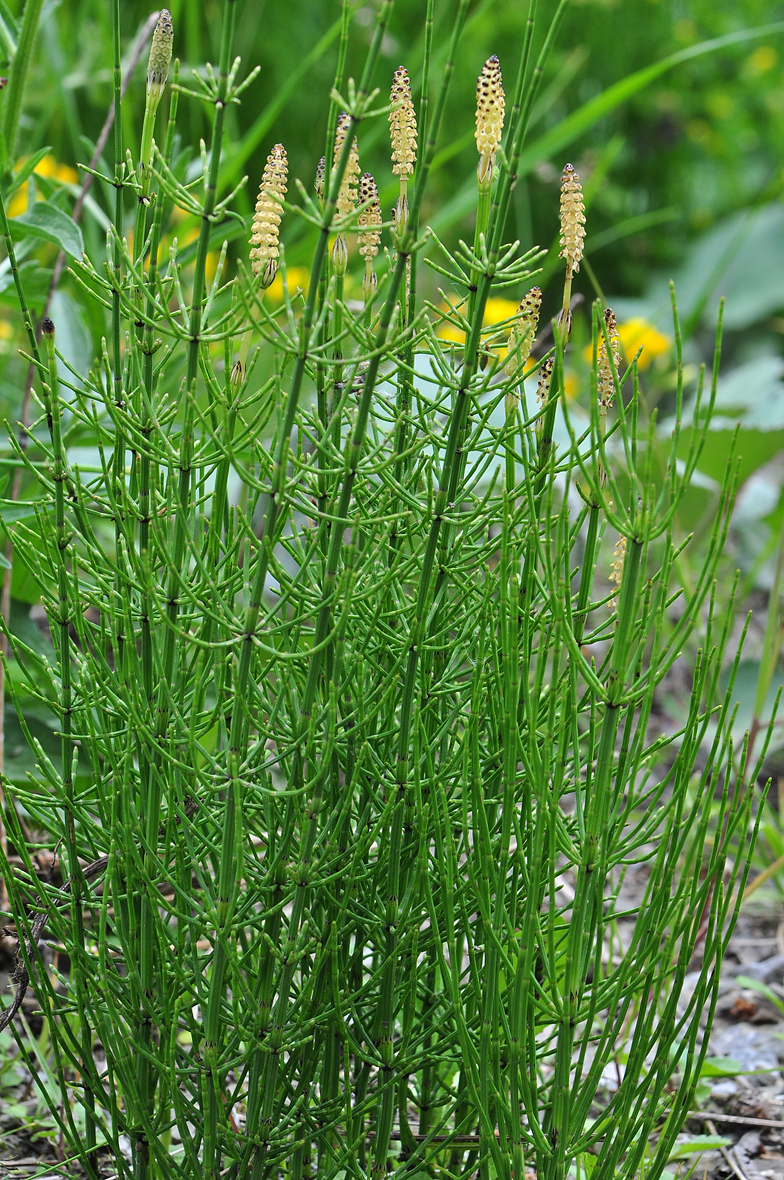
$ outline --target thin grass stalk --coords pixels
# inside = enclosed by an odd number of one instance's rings
[[[2,143],[0,150],[0,167],[2,171],[3,185],[7,186],[11,179],[13,165],[16,159],[16,154],[19,124],[26,85],[43,5],[43,0],[25,0],[21,26],[15,54],[13,60],[4,111]]]

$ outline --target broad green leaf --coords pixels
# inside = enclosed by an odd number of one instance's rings
[[[713,287],[706,302],[705,321],[715,322],[720,296],[725,298],[724,324],[728,329],[741,330],[759,321],[784,306],[784,204],[774,203],[731,217],[705,238],[706,244],[721,245],[717,237],[721,229],[730,241],[722,259],[724,266]]]
[[[58,289],[51,302],[49,313],[55,325],[57,351],[68,363],[76,373],[86,377],[92,360],[92,349],[90,337],[81,308],[67,291]],[[63,389],[61,395],[66,403],[69,399],[69,393]],[[73,374],[62,371],[69,381],[73,381]]]
[[[776,355],[762,353],[749,362],[739,366],[721,378],[718,384],[716,400],[716,414],[720,419],[722,415],[732,416],[735,421],[740,417],[742,427],[751,426],[762,431],[784,429],[784,359]],[[740,413],[729,415],[732,410]]]
[[[674,274],[670,271],[655,276],[642,299],[613,299],[613,306],[623,319],[639,314],[667,332],[671,330],[670,278],[674,279],[681,319],[687,334],[702,322],[712,327],[717,317],[720,298],[725,298],[724,327],[741,330],[763,319],[784,306],[784,203],[774,202],[758,208],[744,210],[724,219],[689,245],[682,264]]]
[[[3,1112],[5,1117],[20,1120],[29,1120],[28,1103],[11,1103],[5,1105]]]
[[[27,260],[18,267],[28,303],[37,311],[41,309],[47,297],[52,274],[36,260]],[[0,272],[0,301],[3,305],[18,309],[18,301],[13,276],[10,270]],[[33,237],[19,246],[19,254],[23,253],[27,247],[35,248],[36,241]]]
[[[12,782],[25,782],[30,774],[36,779],[40,777],[36,769],[37,756],[28,745],[15,709],[7,705],[5,713],[5,773]],[[60,756],[60,740],[51,726],[47,725],[36,716],[23,709],[25,721],[31,733],[41,744],[44,751],[55,764]]]
[[[702,1135],[692,1136],[689,1140],[674,1145],[669,1156],[669,1160],[687,1157],[708,1150],[712,1150],[731,1145],[732,1140],[723,1136]]]
[[[9,625],[10,631],[30,649],[54,663],[54,655],[51,637],[49,633],[40,627],[36,623],[30,616],[30,605],[12,598]]]
[[[39,603],[41,595],[41,589],[39,584],[31,573],[19,559],[13,562],[12,579],[12,597],[29,605]]]
[[[84,246],[81,229],[68,214],[58,207],[48,202],[38,201],[29,209],[18,217],[10,219],[11,236],[15,241],[30,236],[39,237],[56,245],[72,257],[81,258],[84,251]]]
[[[707,1057],[703,1064],[700,1075],[702,1077],[721,1077],[737,1075],[743,1071],[743,1064],[735,1059],[724,1057]]]
[[[739,420],[737,415],[732,421],[726,416],[722,415],[717,428],[711,429],[708,441],[699,458],[699,470],[720,484],[725,476],[728,464],[737,460],[739,468],[738,486],[742,486],[751,474],[770,460],[784,448],[784,429],[772,429],[763,431],[758,428],[740,430],[740,436],[736,439],[735,423]],[[687,427],[681,435],[680,457],[685,459],[692,436],[692,427]],[[661,428],[664,434],[666,423]]]

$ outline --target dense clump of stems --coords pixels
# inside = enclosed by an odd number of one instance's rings
[[[536,341],[542,293],[531,285],[538,255],[504,239],[526,128],[563,9],[561,5],[533,63],[534,3],[509,107],[497,57],[484,64],[477,99],[477,216],[473,243],[428,257],[457,296],[446,313],[421,296],[419,262],[434,240],[419,224],[469,1],[460,0],[437,85],[431,86],[433,3],[428,2],[421,96],[401,66],[392,80],[392,174],[401,182],[392,227],[383,226],[376,180],[358,172],[363,130],[373,108],[391,0],[383,0],[360,82],[343,81],[351,6],[346,2],[316,202],[301,185],[299,215],[314,235],[307,287],[293,292],[279,235],[289,181],[283,144],[272,147],[249,233],[252,258],[232,261],[220,234],[234,195],[218,191],[227,106],[243,91],[233,53],[235,0],[224,0],[219,66],[185,88],[174,65],[162,148],[149,107],[137,156],[124,154],[118,4],[115,0],[115,208],[105,264],[85,256],[72,275],[107,314],[107,343],[90,374],[75,374],[56,351],[54,324],[44,323],[45,357],[39,353],[2,201],[0,221],[39,379],[44,465],[19,454],[40,487],[35,514],[14,527],[14,551],[39,583],[53,638],[48,659],[8,635],[21,679],[56,716],[62,755],[55,766],[34,741],[40,779],[9,790],[11,835],[24,867],[7,873],[25,967],[46,1013],[61,1098],[45,1087],[71,1151],[91,1170],[107,1144],[118,1172],[136,1177],[363,1177],[397,1171],[562,1180],[590,1154],[594,1178],[661,1174],[691,1103],[706,1050],[699,1019],[716,1004],[719,965],[735,918],[753,837],[752,788],[758,767],[736,765],[722,671],[732,614],[712,591],[734,487],[730,467],[702,569],[693,586],[678,585],[674,517],[704,445],[719,368],[683,432],[683,371],[679,356],[673,441],[664,456],[642,429],[636,363],[625,368],[611,311],[594,307],[591,408],[580,427],[563,394],[572,283],[582,255],[584,214],[573,170],[564,172],[564,300],[548,354]],[[661,736],[650,727],[655,695],[689,631],[702,636],[686,717],[679,733]],[[206,101],[213,121],[199,185],[180,181],[176,131],[179,101]],[[59,877],[39,882],[23,825],[30,820],[58,845]],[[34,970],[36,938],[44,922],[69,956],[68,976]],[[194,250],[163,246],[167,203],[199,220]],[[514,287],[520,309],[501,330],[483,325],[489,297]],[[626,899],[623,876],[645,854],[650,860],[643,898]],[[96,472],[79,471],[68,449],[89,434],[101,459]],[[611,1098],[597,1104],[604,1068],[622,1054],[627,1065]],[[691,998],[679,1008],[683,979],[699,944],[702,956]],[[344,298],[357,244],[363,305]],[[446,319],[464,330],[459,351],[436,334]],[[390,227],[388,265],[378,249]]]

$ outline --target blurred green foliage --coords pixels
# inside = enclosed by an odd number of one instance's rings
[[[632,218],[662,210],[670,213],[667,221],[627,237],[624,250],[599,249],[594,265],[603,289],[614,294],[641,294],[652,267],[673,266],[689,240],[725,215],[780,194],[784,153],[784,82],[778,65],[784,54],[784,38],[780,32],[711,54],[675,68],[598,124],[570,150],[570,158],[584,174],[601,159],[607,173],[594,197],[589,232],[597,236]],[[531,133],[538,136],[584,102],[632,72],[697,42],[776,21],[781,9],[769,0],[690,0],[575,0],[566,16]],[[100,0],[66,0],[50,7],[41,28],[36,65],[24,112],[23,141],[26,153],[49,143],[59,161],[73,164],[85,156],[84,136],[95,141],[111,99],[109,7]],[[239,0],[238,37],[246,69],[259,64],[262,71],[232,114],[234,141],[241,140],[339,18],[338,0]],[[431,208],[442,208],[473,169],[473,81],[487,55],[498,52],[510,88],[527,9],[515,0],[478,0],[461,47],[446,128],[442,166],[435,173],[429,201]],[[309,184],[324,146],[327,106],[336,50],[334,39],[326,53],[310,65],[253,149],[245,165],[253,182],[273,141],[286,143],[294,173]],[[551,242],[555,230],[557,177],[563,162],[560,156],[539,166],[518,188],[515,215],[523,245]],[[217,58],[218,0],[171,0],[178,52],[184,65]],[[416,80],[422,49],[422,0],[398,0],[382,57],[390,69],[404,62]],[[373,2],[356,5],[347,74],[355,73],[373,29]],[[383,125],[376,124],[362,142],[363,166],[388,173]],[[121,6],[128,44],[150,12],[149,4],[128,0]],[[185,103],[183,139],[192,141],[206,130],[198,104]],[[443,2],[436,5],[436,45],[452,19],[452,6]],[[141,86],[127,109],[142,102]],[[389,77],[379,76],[377,83],[385,90]]]

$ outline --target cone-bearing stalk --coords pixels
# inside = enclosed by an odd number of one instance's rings
[[[617,377],[619,373],[622,359],[621,344],[615,314],[611,308],[605,308],[604,316],[612,359],[612,368],[608,359],[607,344],[603,333],[600,337],[598,349],[598,361],[597,384],[600,415],[606,418],[607,410],[612,403],[615,393],[615,385],[613,374],[613,368]]]
[[[120,1133],[132,1136],[135,1180],[236,1176],[309,1178],[314,1143],[320,1180],[332,1180],[348,1161],[372,1180],[384,1180],[395,1131],[409,1172],[441,1157],[453,1174],[566,1180],[572,1159],[598,1148],[602,1172],[640,1169],[676,1063],[684,1080],[655,1149],[654,1172],[665,1164],[703,1065],[694,1041],[726,946],[727,904],[745,864],[735,833],[748,831],[751,803],[724,825],[714,803],[719,747],[697,790],[691,771],[722,664],[712,603],[705,630],[719,660],[698,675],[660,815],[649,784],[649,716],[659,676],[703,613],[724,536],[729,475],[709,549],[715,555],[672,629],[664,627],[675,559],[671,523],[694,466],[677,467],[677,432],[657,487],[637,460],[638,388],[618,425],[619,480],[631,493],[608,503],[571,427],[555,465],[552,424],[563,383],[562,333],[540,379],[540,445],[518,426],[516,399],[534,329],[526,302],[510,322],[508,429],[500,434],[487,419],[497,369],[477,372],[487,292],[509,280],[497,263],[517,150],[509,146],[480,255],[467,266],[481,272],[458,381],[411,295],[408,332],[400,332],[396,314],[444,106],[439,97],[394,266],[372,336],[336,276],[322,285],[325,255],[336,226],[357,233],[365,270],[378,249],[375,187],[359,182],[364,205],[334,224],[339,175],[323,200],[306,303],[265,322],[268,380],[246,379],[230,353],[241,305],[258,304],[261,276],[239,275],[232,304],[203,275],[215,223],[224,113],[236,93],[228,78],[235,0],[228,1],[196,269],[172,247],[169,273],[156,270],[164,201],[156,202],[148,275],[136,264],[117,276],[119,397],[90,372],[68,392],[76,423],[101,415],[100,436],[115,452],[101,479],[70,474],[62,434],[45,453],[38,530],[19,529],[17,555],[43,583],[58,665],[44,687],[82,768],[38,759],[43,779],[19,798],[69,850],[72,879],[43,896],[72,964],[65,997],[43,969],[38,976],[52,1044],[83,1076],[61,1081],[61,1104],[45,1090],[79,1160],[93,1119],[116,1159]],[[618,876],[653,830],[666,833],[642,898],[623,919],[638,922],[629,954],[603,955],[615,929]],[[594,604],[593,559],[600,513],[627,550],[616,549],[617,616],[581,632]],[[613,1112],[585,1128],[602,1070],[623,1042],[631,1047]],[[707,899],[706,953],[688,1024],[672,992],[700,940]],[[89,848],[108,864],[103,895],[78,889]],[[93,502],[100,530],[65,546],[68,521]],[[618,391],[608,325],[593,307],[595,383],[603,334],[609,375]],[[37,905],[27,850],[20,884],[0,849],[0,867],[24,902]],[[485,486],[506,446],[511,495]],[[642,808],[651,820],[635,845],[623,818]],[[680,833],[700,874],[681,880]],[[732,807],[731,735],[726,732],[725,807]],[[590,515],[571,509],[581,471]],[[366,117],[364,82],[352,104],[352,123]],[[189,208],[196,189],[165,184]],[[105,1046],[106,1070],[92,1061],[96,1035]],[[694,460],[706,437],[696,411]],[[354,140],[351,126],[342,144],[341,174]],[[557,904],[558,873],[574,885]],[[82,948],[77,922],[89,923],[90,948]],[[575,556],[584,565],[575,611]],[[408,1127],[414,1105],[421,1114],[418,1137]],[[18,272],[0,198],[11,269]],[[723,848],[736,854],[726,879]]]
[[[149,194],[150,171],[154,125],[157,109],[166,84],[172,57],[173,39],[173,24],[170,12],[164,8],[160,13],[152,38],[148,62],[146,81],[146,101],[141,143],[140,160],[140,176],[144,198]]]
[[[626,554],[627,542],[625,535],[620,534],[615,546],[609,579],[609,581],[615,585],[617,590],[620,590],[623,575],[623,571]],[[611,610],[617,610],[618,598],[616,594],[611,601]]]
[[[389,117],[393,167],[392,172],[399,177],[400,187],[399,197],[393,211],[396,237],[404,232],[408,217],[407,184],[413,173],[416,161],[417,141],[418,132],[409,76],[405,67],[401,66],[395,70],[390,95],[390,102],[392,106]]]
[[[365,274],[363,278],[363,292],[366,305],[370,302],[377,287],[377,277],[373,269],[373,260],[378,252],[381,236],[381,212],[377,185],[372,175],[366,172],[361,176],[359,184],[359,200],[361,205],[372,202],[359,213],[358,222],[363,231],[358,234],[359,251],[365,262]]]
[[[507,432],[506,461],[507,492],[510,498],[510,507],[514,512],[514,501],[512,497],[516,471],[512,438],[512,429],[517,401],[519,396],[519,387],[522,383],[524,370],[532,348],[540,315],[542,295],[540,287],[535,286],[523,297],[510,330],[507,345],[507,356],[504,367],[505,374],[510,380],[505,399],[505,405]]]
[[[493,54],[485,63],[477,81],[476,127],[475,138],[480,158],[477,170],[478,181],[480,188],[490,188],[493,177],[495,158],[502,137],[505,109],[505,96],[499,59]]]
[[[349,218],[355,208],[357,199],[357,185],[359,174],[359,166],[357,141],[355,136],[350,152],[338,195],[336,210],[337,217],[341,220]],[[342,232],[339,232],[333,244],[332,256],[334,272],[338,276],[345,275],[348,257],[346,242]],[[338,118],[334,146],[333,166],[337,168],[351,121],[350,116],[343,111]]]
[[[538,286],[534,286],[523,298],[519,306],[517,314],[511,326],[507,344],[508,352],[504,370],[508,377],[520,379],[532,348],[538,324],[542,298],[542,292]]]
[[[560,256],[566,260],[566,268],[562,308],[558,318],[564,344],[569,336],[571,324],[570,304],[572,279],[578,271],[583,252],[585,216],[583,195],[579,177],[572,164],[567,163],[563,170],[561,182],[560,213]]]
[[[550,357],[543,362],[540,369],[539,378],[536,394],[537,402],[539,409],[543,411],[546,404],[549,398],[550,390],[550,386],[554,364],[554,358]],[[544,413],[541,413],[536,422],[536,429],[537,437],[541,439],[544,428],[545,418]]]
[[[268,156],[261,181],[252,224],[250,260],[254,275],[261,276],[261,286],[265,291],[274,280],[277,269],[279,253],[279,228],[282,215],[282,202],[287,189],[286,183],[288,167],[286,152],[282,144],[276,144]]]
[[[621,345],[615,314],[611,308],[605,308],[604,315],[606,334],[600,332],[597,354],[597,387],[599,418],[599,432],[603,440],[606,430],[607,412],[612,403],[615,392],[614,370],[617,378],[622,360]],[[606,485],[607,473],[600,463],[599,472],[601,488]],[[608,357],[607,340],[609,340],[612,366]]]
[[[480,255],[482,237],[487,235],[490,215],[491,193],[496,153],[500,145],[503,129],[505,106],[505,100],[500,63],[497,55],[492,55],[485,63],[477,80],[476,123],[475,137],[480,159],[477,167],[478,199],[474,241],[474,254]],[[476,289],[479,281],[479,270],[474,268],[471,274],[471,295],[468,318],[472,320]]]

